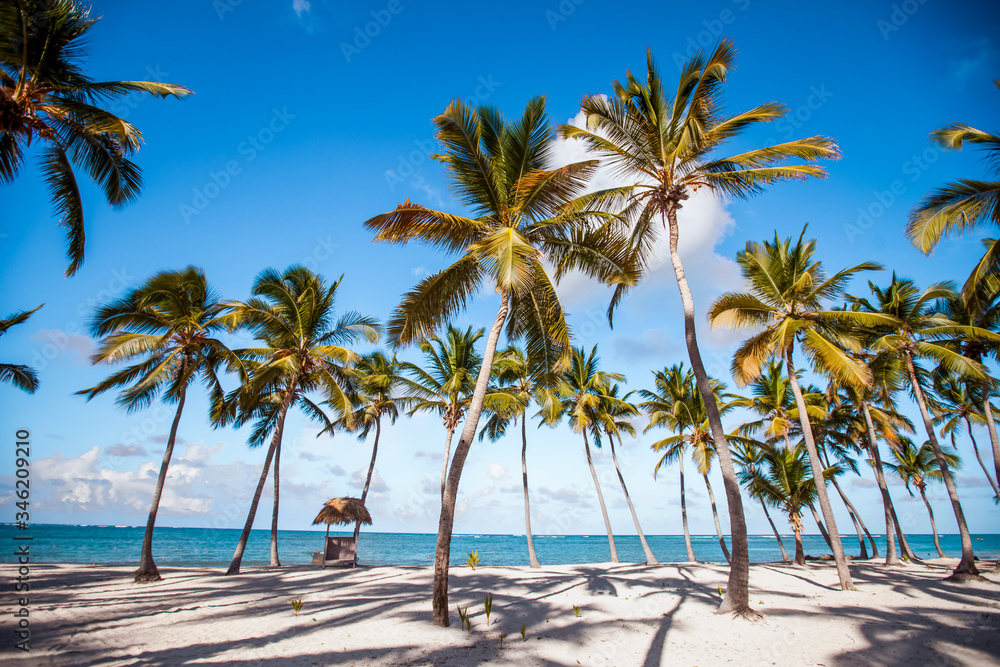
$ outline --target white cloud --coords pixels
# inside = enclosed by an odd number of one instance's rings
[[[293,9],[300,18],[304,13],[310,12],[311,7],[311,3],[307,0],[293,0],[292,5]]]
[[[372,477],[369,488],[370,495],[389,491],[391,489],[379,474],[376,467],[372,472]],[[367,475],[368,469],[363,468],[352,473],[348,483],[352,486],[358,489],[363,489]]]
[[[147,456],[146,450],[142,447],[138,445],[131,445],[117,444],[107,448],[105,453],[110,456],[126,457],[133,456]]]
[[[503,479],[509,471],[509,468],[496,463],[489,464],[486,476],[491,479],[498,480]]]

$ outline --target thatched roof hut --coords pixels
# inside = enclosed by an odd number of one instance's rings
[[[351,497],[337,497],[326,502],[313,522],[313,526],[320,523],[333,524],[348,524],[358,522],[367,525],[372,525],[371,515],[360,499]]]

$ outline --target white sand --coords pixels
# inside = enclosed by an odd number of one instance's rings
[[[210,570],[164,568],[161,583],[132,584],[128,568],[32,565],[31,653],[12,650],[13,585],[4,584],[0,662],[13,665],[176,665],[199,664],[281,667],[296,665],[722,665],[1000,665],[1000,585],[943,583],[953,560],[890,569],[875,563],[855,563],[851,568],[859,591],[839,592],[835,569],[828,563],[801,568],[758,564],[751,569],[751,601],[765,617],[758,623],[714,614],[728,568],[718,565],[589,565],[544,567],[538,571],[523,567],[453,568],[450,592],[452,628],[431,625],[430,567],[385,567],[336,570],[302,566],[250,570],[231,578]],[[468,604],[473,625],[471,635],[462,630],[454,607]],[[482,594],[494,593],[492,621],[487,626]],[[303,609],[296,618],[288,599],[303,596]],[[13,582],[13,566],[2,565],[2,581]]]

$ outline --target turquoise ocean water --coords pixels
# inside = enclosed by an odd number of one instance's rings
[[[19,530],[11,524],[0,524],[0,541],[12,546],[14,536],[32,536],[30,553],[33,563],[69,563],[133,565],[138,563],[144,529],[140,527],[57,525],[32,524],[28,530]],[[163,527],[154,531],[154,556],[159,566],[226,568],[231,559],[241,531],[235,529],[177,528]],[[388,533],[362,532],[359,543],[359,562],[364,565],[428,565],[432,563],[436,540],[436,534]],[[610,558],[606,534],[591,535],[538,535],[534,537],[536,551],[541,564],[573,564],[607,562]],[[477,550],[481,565],[528,565],[526,541],[523,535],[462,534],[453,536],[452,562],[464,562],[468,551]],[[279,552],[283,565],[311,563],[312,552],[322,548],[324,532],[281,530],[279,534]],[[650,547],[661,562],[678,562],[687,559],[683,536],[647,535]],[[269,530],[253,530],[242,563],[247,566],[260,566],[269,564]],[[751,562],[780,562],[780,553],[774,535],[749,537]],[[701,561],[724,562],[716,536],[699,535],[692,538],[696,557]],[[615,537],[620,562],[645,562],[637,536],[625,535]],[[1000,534],[977,534],[972,537],[977,556],[987,558],[1000,557]],[[906,536],[917,557],[936,557],[931,536],[914,534]],[[830,552],[820,535],[808,535],[804,539],[805,553],[816,556]],[[942,547],[949,556],[961,555],[958,535],[942,535]],[[860,552],[854,534],[841,536],[847,553],[856,556]],[[13,548],[2,548],[0,562],[14,563]],[[785,547],[791,555],[795,552],[793,538],[783,536]],[[875,535],[881,553],[885,544],[884,537]]]

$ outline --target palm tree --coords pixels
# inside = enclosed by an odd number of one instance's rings
[[[572,202],[573,197],[582,192],[597,164],[595,160],[547,169],[553,142],[541,97],[529,101],[520,119],[508,123],[498,111],[487,106],[474,108],[455,100],[434,122],[445,153],[434,157],[449,169],[458,199],[472,211],[472,217],[440,212],[407,202],[364,223],[375,234],[375,240],[400,244],[417,240],[461,256],[451,266],[423,279],[402,301],[387,325],[390,345],[403,347],[433,333],[442,324],[451,320],[485,284],[498,293],[501,303],[486,340],[482,363],[464,427],[452,459],[439,523],[434,572],[433,623],[448,626],[448,566],[458,484],[471,444],[477,430],[499,338],[506,322],[507,341],[523,340],[529,355],[554,370],[565,368],[569,339],[564,313],[543,261],[548,259],[560,272],[578,268],[606,283],[632,280],[627,254],[613,234],[593,232],[591,219],[600,215]]]
[[[978,425],[985,425],[986,419],[979,407],[984,402],[976,393],[976,384],[944,371],[934,374],[934,396],[928,397],[934,414],[933,423],[940,428],[942,436],[950,436],[952,447],[957,450],[956,435],[965,426],[977,460],[996,497],[1000,497],[1000,489],[983,462],[972,427],[974,422]]]
[[[848,384],[867,387],[872,375],[864,363],[850,356],[841,346],[857,348],[859,344],[850,327],[888,320],[881,316],[851,311],[824,310],[824,302],[838,297],[852,276],[861,271],[879,269],[877,264],[863,263],[827,277],[820,261],[813,260],[816,242],[804,240],[805,228],[793,247],[790,239],[780,240],[776,233],[773,242],[748,242],[745,249],[737,254],[737,262],[750,287],[748,293],[728,292],[719,297],[710,309],[709,318],[713,325],[739,329],[765,327],[762,331],[750,337],[736,353],[733,362],[733,373],[738,383],[745,384],[760,376],[763,363],[770,355],[783,360],[795,400],[813,476],[821,480],[823,467],[814,439],[807,408],[793,362],[793,351],[797,342],[818,371]],[[854,590],[825,484],[817,484],[816,491],[823,518],[828,529],[842,590]]]
[[[482,327],[474,332],[469,326],[464,333],[449,323],[444,341],[435,335],[418,343],[424,355],[426,368],[404,361],[399,367],[411,376],[407,383],[416,396],[423,397],[414,403],[410,413],[429,411],[439,414],[446,429],[446,437],[441,474],[441,496],[444,500],[448,465],[453,435],[470,403],[475,386],[475,378],[482,360],[475,350],[475,343],[486,333]]]
[[[4,363],[0,363],[0,382],[9,383],[29,393],[33,393],[38,389],[39,383],[36,371],[28,366]],[[29,311],[19,311],[0,321],[0,338],[12,327],[22,323],[29,319],[33,313],[40,309],[41,305]]]
[[[952,321],[965,326],[973,326],[993,332],[1000,330],[1000,287],[997,283],[997,277],[993,276],[971,294],[968,299],[960,298],[947,298],[936,304],[934,310],[943,314]],[[1000,486],[1000,446],[991,403],[994,383],[993,378],[985,378],[980,381],[977,394],[990,438],[994,460],[995,480]],[[981,365],[987,357],[997,358],[1000,353],[1000,344],[982,337],[974,337],[958,341],[956,347],[964,356]]]
[[[596,471],[593,464],[588,435],[589,430],[596,445],[600,445],[604,424],[600,409],[610,382],[624,382],[624,376],[618,373],[608,372],[598,370],[599,360],[596,344],[588,354],[581,348],[572,347],[571,366],[567,371],[559,388],[562,408],[561,413],[566,414],[573,432],[581,434],[584,442],[586,458],[595,486],[608,537],[611,563],[619,563],[612,529]],[[550,416],[549,423],[554,422]]]
[[[809,137],[729,156],[715,156],[715,150],[753,124],[777,120],[787,114],[787,107],[773,101],[727,118],[722,111],[722,85],[735,61],[734,43],[724,39],[707,58],[699,52],[683,66],[675,95],[670,99],[648,51],[645,84],[628,72],[626,84],[613,83],[613,96],[586,96],[581,103],[588,129],[565,125],[559,129],[564,137],[580,137],[633,184],[597,197],[603,205],[622,214],[630,226],[630,243],[638,261],[638,278],[650,264],[663,228],[667,231],[671,260],[683,304],[686,346],[699,391],[704,396],[729,504],[734,560],[720,611],[753,616],[748,597],[749,555],[739,484],[725,438],[725,434],[697,343],[694,303],[677,247],[679,238],[678,211],[691,193],[702,187],[740,200],[761,192],[765,185],[785,180],[825,176],[820,166],[782,164],[791,159],[809,161],[840,156],[835,141],[825,137]],[[609,319],[634,280],[616,285],[609,308]]]
[[[906,235],[916,247],[926,254],[930,253],[945,236],[955,235],[989,224],[1000,227],[1000,180],[990,181],[962,179],[940,187],[924,198],[910,215],[906,228]],[[973,144],[985,151],[988,170],[993,177],[1000,175],[1000,136],[959,123],[952,123],[930,134],[932,139],[942,147],[960,150],[966,142]],[[988,275],[996,274],[1000,268],[1000,239],[986,239],[986,252],[977,264],[962,290],[964,299],[969,300]],[[1000,89],[1000,79],[993,82]]]
[[[928,512],[933,534],[934,545],[940,558],[947,557],[941,548],[932,509],[925,494],[927,482],[931,480],[942,480],[942,472],[937,465],[936,454],[928,440],[918,449],[909,438],[905,438],[898,448],[891,449],[895,463],[885,462],[884,468],[904,481],[907,491],[912,495],[911,483],[917,487]],[[941,450],[949,467],[956,468],[960,465],[959,458],[953,451]]]
[[[747,442],[736,447],[733,452],[734,459],[739,467],[738,476],[741,483],[747,490],[752,498],[756,499],[760,503],[766,518],[776,538],[782,557],[782,561],[790,561],[780,536],[767,508],[766,495],[760,486],[765,480],[763,469],[765,464],[764,454],[768,447],[765,443],[758,443],[754,444]]]
[[[947,370],[980,380],[987,376],[982,366],[953,351],[941,341],[969,338],[995,339],[1000,337],[976,327],[958,325],[942,316],[932,313],[930,307],[934,300],[953,296],[954,292],[945,284],[935,284],[921,292],[911,280],[897,278],[894,273],[890,285],[883,289],[869,282],[869,286],[875,299],[874,305],[867,300],[851,297],[861,310],[891,317],[894,323],[876,329],[881,334],[871,347],[876,351],[883,351],[897,356],[905,362],[912,395],[916,401],[955,513],[962,543],[962,557],[951,578],[959,582],[978,577],[972,543],[954,481],[937,438],[922,386],[923,369],[918,373],[917,362],[925,357],[944,366]]]
[[[813,505],[818,497],[817,489],[821,488],[809,474],[813,467],[800,443],[792,447],[768,447],[763,456],[767,472],[757,485],[758,491],[766,501],[785,512],[795,537],[795,565],[805,565],[805,558],[802,543],[802,510]],[[823,470],[823,477],[835,473],[837,468]]]
[[[408,389],[407,379],[402,375],[403,365],[394,358],[389,359],[381,350],[360,356],[352,370],[353,388],[348,394],[349,403],[345,405],[336,399],[332,404],[341,417],[330,427],[342,427],[347,430],[357,432],[359,440],[365,441],[374,427],[375,433],[372,454],[361,496],[362,505],[366,499],[375,468],[383,416],[394,424],[401,410],[410,406],[417,398],[399,393]],[[355,524],[354,537],[356,543],[360,531],[361,521]]]
[[[142,181],[140,169],[127,158],[140,148],[143,136],[133,125],[96,105],[132,93],[145,92],[162,98],[169,95],[180,98],[192,92],[176,84],[141,81],[94,82],[84,74],[80,65],[87,33],[99,19],[90,17],[90,10],[71,0],[20,0],[0,5],[0,88],[0,183],[10,183],[19,173],[27,149],[36,138],[43,145],[40,158],[43,178],[49,189],[60,224],[66,231],[69,264],[65,275],[73,276],[83,263],[85,242],[83,206],[73,166],[86,169],[112,207],[119,208],[137,198]]]
[[[175,443],[179,423],[191,382],[199,378],[207,385],[214,405],[219,405],[224,395],[217,374],[221,367],[246,377],[240,359],[215,336],[232,327],[233,319],[208,284],[201,269],[189,267],[183,270],[162,272],[151,277],[142,285],[129,291],[116,301],[99,306],[89,326],[93,336],[101,339],[98,349],[91,359],[94,364],[116,364],[122,362],[135,362],[91,388],[77,392],[91,399],[111,389],[122,389],[116,402],[129,413],[148,407],[158,395],[167,403],[177,404],[154,492],[143,540],[139,567],[135,574],[136,583],[161,580],[152,552],[153,530]]]
[[[695,562],[696,558],[692,547],[687,517],[684,468],[684,456],[688,441],[684,434],[685,430],[694,426],[696,407],[694,377],[690,370],[685,370],[682,363],[654,372],[655,390],[639,390],[640,396],[646,400],[639,404],[639,408],[646,412],[650,423],[644,428],[644,433],[656,427],[666,427],[676,434],[653,444],[650,449],[664,452],[654,469],[654,478],[661,467],[673,461],[679,462],[680,499],[682,522],[688,562]]]
[[[280,450],[285,420],[290,408],[297,405],[307,416],[329,428],[330,423],[321,408],[306,395],[318,389],[326,393],[328,402],[336,406],[346,406],[348,399],[344,389],[350,382],[349,365],[356,361],[358,354],[343,346],[364,340],[375,342],[378,337],[378,321],[351,311],[335,320],[335,301],[341,278],[329,285],[322,277],[301,266],[291,266],[283,273],[268,268],[256,277],[249,300],[231,304],[238,322],[255,334],[264,346],[235,351],[249,365],[251,374],[241,387],[231,393],[215,417],[218,424],[255,422],[248,445],[259,448],[270,436],[270,444],[245,524],[227,573],[237,575],[272,459],[274,463],[274,495],[271,536],[271,565],[278,565],[277,532]]]
[[[605,386],[600,389],[601,395],[597,410],[597,415],[601,422],[602,428],[608,438],[611,450],[613,462],[645,556],[647,565],[655,565],[659,563],[649,546],[642,530],[619,465],[615,448],[615,437],[622,444],[621,432],[625,432],[635,438],[635,428],[628,419],[639,415],[638,407],[628,401],[628,395],[622,398],[618,397],[618,385]]]
[[[533,401],[537,402],[541,407],[539,415],[543,416],[543,421],[550,423],[557,421],[561,406],[553,391],[558,380],[547,367],[532,361],[524,350],[512,344],[497,355],[494,365],[494,376],[497,386],[491,389],[485,400],[485,406],[490,412],[490,417],[479,435],[481,441],[486,434],[494,442],[504,435],[511,421],[521,420],[522,447],[521,452],[522,474],[526,534],[530,568],[541,567],[534,547],[530,518],[530,509],[526,457],[527,439],[526,435],[527,411]]]

